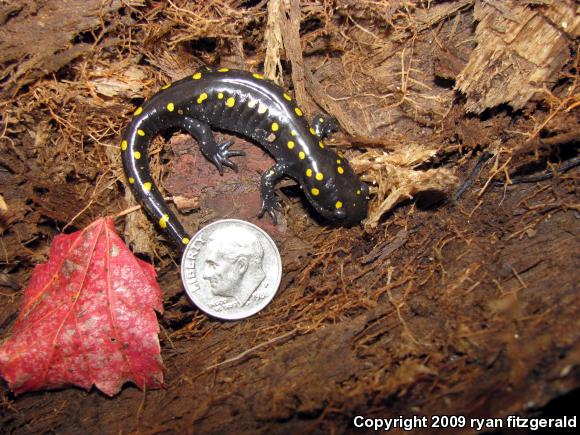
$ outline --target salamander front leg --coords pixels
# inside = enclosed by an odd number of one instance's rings
[[[339,125],[337,119],[325,113],[319,113],[313,120],[312,124],[314,129],[319,137],[323,139],[327,138],[331,134],[339,130]]]
[[[246,154],[242,151],[238,150],[229,151],[229,147],[234,143],[230,140],[218,144],[215,140],[212,131],[208,124],[193,118],[188,117],[184,117],[179,126],[185,130],[190,134],[198,141],[201,150],[205,157],[215,165],[222,175],[224,171],[223,166],[227,166],[236,171],[238,170],[237,164],[230,160],[231,157],[242,156]]]
[[[261,181],[261,191],[262,205],[258,217],[260,218],[267,212],[274,224],[277,224],[277,220],[275,210],[282,211],[282,208],[275,194],[274,189],[276,182],[286,175],[286,166],[282,164],[276,164],[267,171],[262,174]]]

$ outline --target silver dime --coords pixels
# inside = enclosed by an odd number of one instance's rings
[[[266,307],[275,295],[280,283],[282,271],[280,254],[275,244],[268,234],[258,227],[248,222],[235,219],[225,219],[213,223],[200,230],[190,241],[185,249],[181,263],[181,275],[185,290],[192,302],[206,313],[214,317],[229,320],[241,319],[252,315]]]

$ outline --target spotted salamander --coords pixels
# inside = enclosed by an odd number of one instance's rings
[[[150,215],[175,243],[183,246],[189,242],[187,233],[164,201],[150,174],[148,158],[148,145],[154,135],[169,128],[182,128],[196,139],[205,157],[223,174],[224,166],[238,170],[231,158],[245,153],[228,149],[233,141],[216,143],[210,127],[236,132],[260,144],[277,162],[261,176],[261,191],[262,203],[259,217],[267,212],[275,222],[275,210],[280,208],[274,192],[275,183],[281,178],[287,176],[297,181],[315,210],[332,222],[347,226],[358,223],[366,216],[369,189],[353,171],[345,159],[326,148],[322,140],[329,132],[329,118],[318,117],[311,127],[306,120],[302,111],[288,93],[259,74],[225,68],[216,69],[204,68],[190,76],[164,87],[134,112],[134,117],[124,133],[121,145],[123,166],[132,192]]]

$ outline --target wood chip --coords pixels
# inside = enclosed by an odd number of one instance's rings
[[[556,81],[559,73],[569,57],[571,39],[580,35],[580,18],[573,0],[554,1],[544,7],[532,8],[521,2],[513,1],[477,1],[473,18],[479,23],[476,30],[477,47],[471,55],[467,65],[458,78],[455,88],[467,95],[466,111],[480,114],[486,109],[505,103],[516,109],[522,108],[538,91]]]

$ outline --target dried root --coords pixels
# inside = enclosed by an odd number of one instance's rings
[[[458,180],[451,170],[444,168],[421,170],[415,169],[419,165],[427,161],[435,155],[436,151],[432,149],[426,149],[416,145],[411,145],[403,149],[390,153],[384,151],[372,150],[354,158],[351,163],[356,171],[363,173],[363,180],[372,185],[371,192],[375,195],[370,207],[369,215],[364,223],[366,227],[373,228],[377,226],[382,216],[391,210],[399,203],[411,198],[419,192],[426,191],[433,191],[450,192],[457,184]]]

